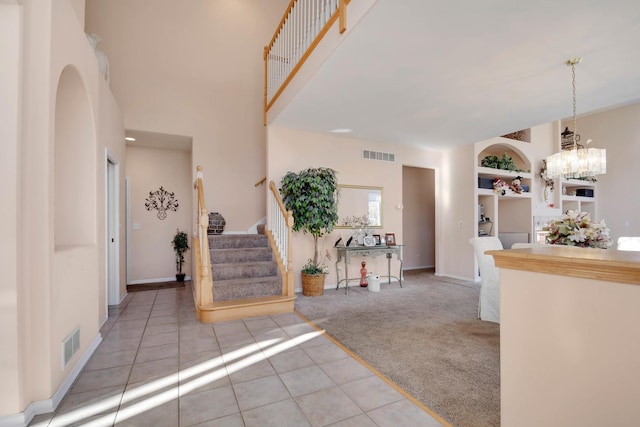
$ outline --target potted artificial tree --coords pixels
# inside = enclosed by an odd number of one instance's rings
[[[173,238],[172,243],[176,258],[176,280],[179,282],[183,282],[186,274],[182,272],[182,267],[185,260],[184,257],[184,253],[189,249],[188,240],[188,235],[184,232],[177,229],[176,233]]]
[[[336,171],[329,168],[310,168],[297,173],[289,172],[282,178],[280,192],[286,209],[292,211],[294,222],[293,231],[301,231],[311,234],[314,239],[314,254],[301,271],[303,295],[308,296],[318,296],[323,294],[325,276],[328,269],[319,261],[318,250],[318,239],[324,235],[332,231],[338,220],[337,205],[337,184]]]

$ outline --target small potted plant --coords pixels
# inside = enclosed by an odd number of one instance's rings
[[[286,209],[292,211],[294,222],[293,231],[301,231],[311,234],[314,239],[314,255],[301,270],[303,295],[308,296],[318,296],[323,294],[324,280],[328,269],[319,262],[318,249],[318,239],[332,231],[338,220],[337,194],[338,186],[335,170],[328,168],[310,168],[297,173],[289,172],[282,178],[280,192]]]
[[[176,233],[173,238],[172,243],[173,248],[176,256],[176,280],[179,282],[183,282],[186,274],[182,272],[182,267],[185,260],[184,257],[184,253],[189,249],[188,240],[188,235],[184,232],[177,229]]]

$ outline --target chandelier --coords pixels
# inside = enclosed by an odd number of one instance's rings
[[[577,133],[576,104],[576,90],[575,65],[581,62],[581,58],[576,57],[567,60],[566,64],[572,68],[573,108],[573,133],[566,128],[562,135],[563,139],[562,150],[548,157],[546,161],[547,167],[547,174],[549,178],[563,178],[567,179],[592,177],[597,175],[606,173],[606,149],[586,148],[578,143],[580,137]]]

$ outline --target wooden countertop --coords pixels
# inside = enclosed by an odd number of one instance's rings
[[[625,251],[584,248],[556,245],[543,245],[530,248],[495,251],[487,251],[486,254],[494,256],[496,267],[512,269],[585,278],[606,281],[626,283],[640,285],[640,252],[634,251]]]

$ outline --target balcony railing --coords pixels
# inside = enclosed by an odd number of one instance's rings
[[[264,100],[265,122],[267,112],[290,82],[332,25],[339,19],[339,30],[342,34],[346,29],[346,8],[350,0],[292,0],[269,44],[264,48],[265,74],[265,87]]]

